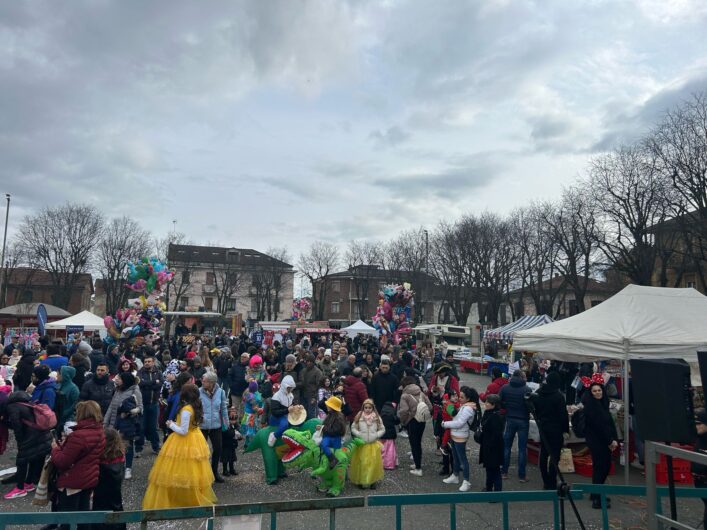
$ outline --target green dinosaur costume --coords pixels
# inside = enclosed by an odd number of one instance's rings
[[[265,468],[266,483],[270,485],[277,484],[279,478],[287,477],[285,469],[281,461],[282,455],[288,451],[288,447],[282,440],[278,440],[274,447],[270,447],[267,442],[270,433],[277,429],[269,426],[261,429],[257,432],[244,452],[248,453],[260,448]],[[292,425],[289,430],[307,432],[311,434],[321,422],[319,419],[312,419],[306,421],[299,426],[293,427]]]
[[[314,440],[310,432],[288,429],[283,433],[282,440],[287,446],[289,450],[281,457],[285,468],[296,468],[300,470],[312,468],[311,476],[321,478],[317,488],[321,493],[326,492],[327,496],[339,496],[344,486],[347,469],[352,455],[357,447],[364,444],[363,440],[355,438],[339,449],[333,450],[337,463],[334,468],[329,468],[329,461]]]

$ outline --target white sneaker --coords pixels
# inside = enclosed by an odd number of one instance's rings
[[[407,438],[409,437],[407,432],[405,431],[400,431],[398,434],[399,436],[403,438]]]
[[[466,492],[471,490],[471,485],[469,481],[464,480],[461,485],[459,489],[460,492]]]
[[[422,477],[423,475],[422,469],[411,469],[410,472],[413,475]]]
[[[412,463],[409,465],[410,469],[415,469],[417,468],[415,464],[413,463]]]
[[[459,479],[457,475],[453,474],[447,478],[443,480],[443,483],[448,484],[459,484]]]
[[[267,442],[269,447],[274,447],[274,446],[276,442],[276,438],[274,434],[275,433],[270,433],[269,437],[268,438],[268,442]]]
[[[132,473],[131,468],[126,468],[125,471],[125,477],[123,477],[127,480],[132,478]]]

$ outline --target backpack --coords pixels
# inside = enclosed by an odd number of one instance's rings
[[[482,431],[480,427],[480,419],[481,415],[479,410],[474,410],[473,416],[471,420],[467,420],[467,425],[473,438],[476,443],[481,443]]]
[[[55,414],[48,405],[35,403],[23,402],[19,402],[23,405],[32,409],[34,417],[34,422],[23,420],[24,424],[32,428],[42,431],[49,431],[57,426],[57,419]]]
[[[586,420],[584,408],[577,409],[572,415],[571,418],[572,429],[576,436],[580,438],[584,438],[586,430]]]
[[[417,403],[414,418],[417,422],[424,423],[432,419],[432,415],[429,408],[422,398],[420,398]]]

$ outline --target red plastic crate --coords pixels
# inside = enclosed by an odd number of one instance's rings
[[[676,484],[692,484],[693,480],[691,472],[691,464],[689,461],[677,458],[673,458],[673,476]],[[660,459],[658,464],[656,464],[656,482],[661,485],[666,485],[668,482],[668,474],[667,459],[665,455],[661,454],[659,456]],[[675,447],[691,451],[695,448],[689,445],[671,444]]]
[[[591,462],[586,462],[586,461],[579,463],[575,461],[574,465],[575,469],[575,473],[579,474],[586,477],[591,477],[592,475],[593,467]],[[615,475],[615,465],[612,460],[611,465],[609,472],[609,475]]]
[[[538,465],[539,459],[539,444],[535,442],[529,440],[527,444],[527,462],[534,465]]]

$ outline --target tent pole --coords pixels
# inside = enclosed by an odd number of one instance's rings
[[[623,383],[622,387],[624,406],[624,439],[623,443],[624,465],[624,477],[625,485],[630,485],[629,472],[629,453],[630,449],[629,438],[630,437],[629,430],[630,419],[629,414],[629,350],[628,341],[624,339],[625,360],[624,358]]]

